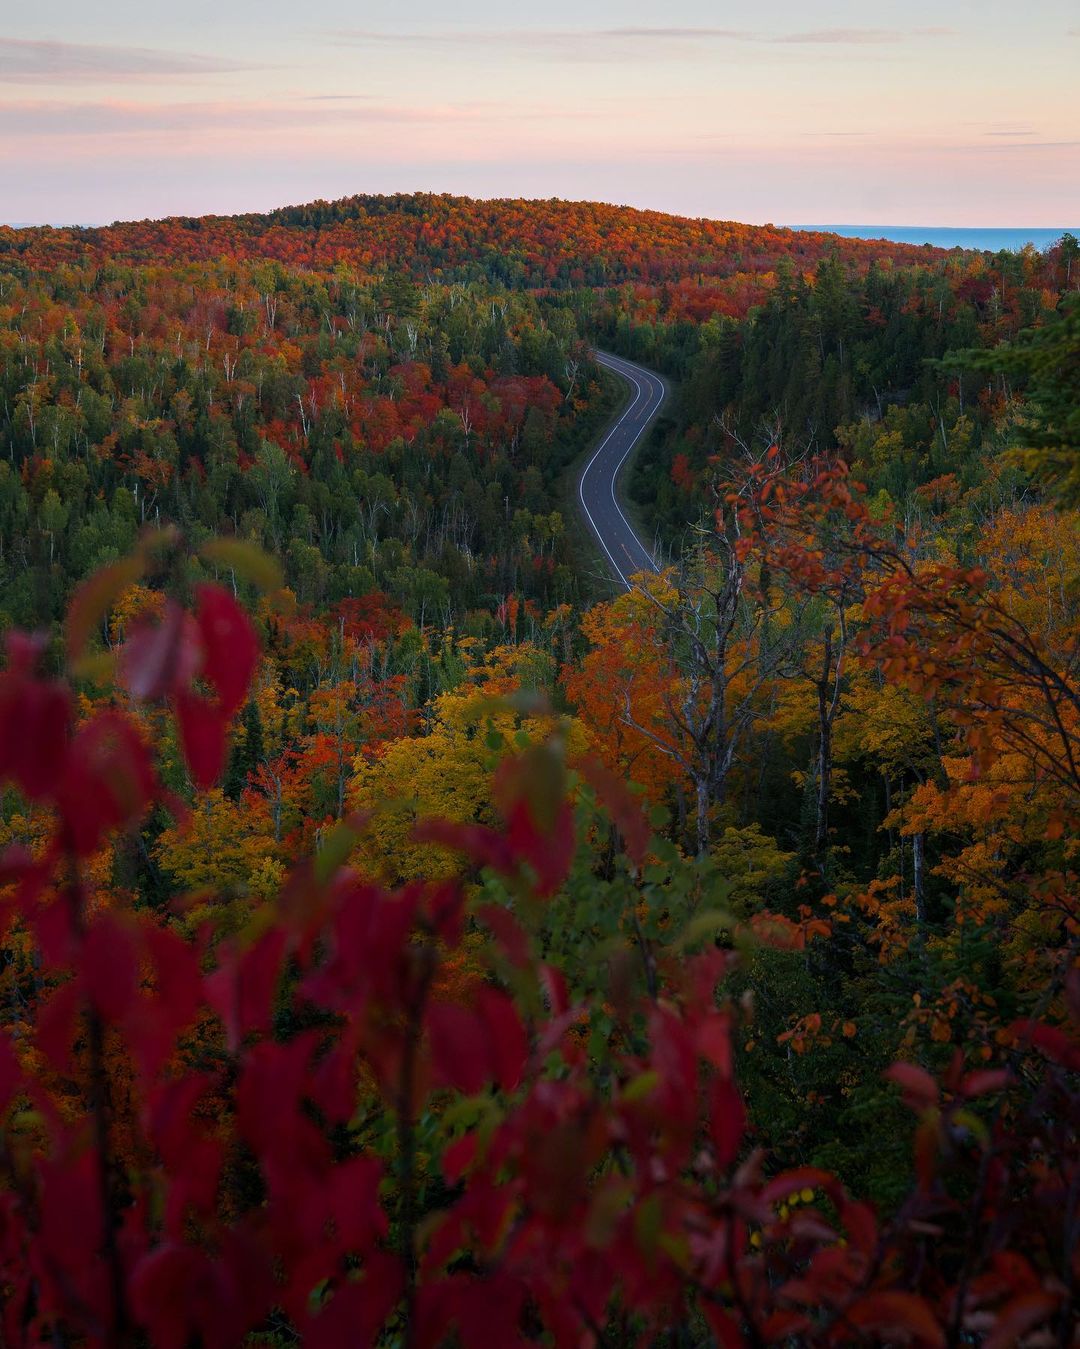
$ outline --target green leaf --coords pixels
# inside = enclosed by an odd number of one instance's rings
[[[510,710],[524,717],[534,717],[548,714],[552,711],[550,701],[542,691],[535,689],[522,688],[508,695],[505,701]]]
[[[316,881],[320,884],[325,884],[345,862],[361,837],[361,829],[357,821],[341,820],[324,839],[314,861],[314,872]]]
[[[69,663],[74,666],[84,654],[91,634],[104,616],[120,596],[144,575],[145,567],[141,557],[131,555],[96,572],[79,586],[75,593],[68,610],[65,627],[66,648]]]
[[[730,933],[736,927],[735,920],[727,910],[713,909],[696,915],[684,928],[674,943],[675,949],[683,950],[703,940],[713,941],[719,932]]]
[[[622,1180],[611,1180],[594,1193],[585,1222],[587,1239],[592,1246],[600,1249],[610,1244],[617,1234],[618,1228],[632,1200],[633,1191],[629,1183]]]
[[[622,1096],[623,1100],[631,1103],[639,1101],[649,1095],[655,1088],[659,1082],[659,1073],[654,1070],[649,1070],[641,1073],[630,1081],[622,1090]]]
[[[691,1252],[689,1242],[685,1235],[666,1232],[662,1232],[659,1237],[658,1242],[660,1248],[676,1266],[685,1272],[689,1272],[692,1266]]]
[[[485,1118],[493,1113],[497,1114],[496,1103],[492,1097],[478,1096],[474,1097],[461,1097],[450,1101],[443,1109],[438,1120],[442,1134],[448,1137],[474,1128],[483,1122]]]
[[[115,676],[116,656],[114,652],[105,651],[85,654],[70,665],[71,673],[74,678],[102,686],[110,684]]]
[[[981,1147],[985,1149],[989,1142],[989,1132],[985,1122],[972,1112],[962,1108],[953,1114],[953,1122],[966,1128],[972,1135]]]
[[[653,1256],[656,1252],[662,1229],[663,1215],[662,1205],[659,1196],[653,1193],[639,1204],[634,1215],[635,1235],[640,1246],[646,1255]]]
[[[170,524],[158,528],[148,529],[140,536],[136,548],[136,553],[144,566],[152,565],[151,554],[157,551],[175,547],[180,542],[181,534],[179,530],[175,525]]]
[[[531,749],[523,756],[522,771],[526,795],[534,817],[542,829],[549,830],[553,827],[566,792],[565,762],[558,742],[551,740]]]
[[[271,593],[282,588],[284,581],[282,570],[277,561],[258,547],[250,543],[232,538],[215,538],[206,543],[200,550],[200,555],[208,561],[230,569],[264,592]]]

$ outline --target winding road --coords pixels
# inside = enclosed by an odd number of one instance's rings
[[[631,577],[639,571],[658,571],[656,559],[629,522],[619,499],[619,477],[630,456],[649,428],[667,395],[667,386],[660,376],[623,358],[597,351],[596,360],[631,386],[634,396],[588,459],[578,479],[578,497],[585,520],[599,543],[620,585],[629,591]]]

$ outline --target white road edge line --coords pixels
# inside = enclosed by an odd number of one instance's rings
[[[612,474],[611,481],[611,493],[613,503],[626,528],[648,560],[653,571],[657,573],[659,569],[654,556],[639,537],[621,509],[615,490],[616,481],[624,463],[643,435],[650,419],[656,414],[663,403],[666,392],[661,382],[659,396],[654,407],[647,411],[641,428],[631,441]],[[637,368],[630,363],[617,359],[607,358],[608,365],[618,373],[629,378],[637,385]],[[651,376],[645,371],[645,378],[649,393],[653,392]],[[620,369],[620,365],[626,365],[628,369]],[[605,360],[601,357],[601,364]]]
[[[585,500],[584,489],[586,479],[598,457],[603,451],[612,437],[636,406],[643,392],[640,386],[634,381],[637,391],[633,400],[610,429],[587,463],[579,479],[579,499],[591,526],[604,551],[627,591],[631,588],[626,577],[616,562]],[[605,364],[604,360],[598,356],[599,364]]]
[[[645,391],[636,376],[637,368],[627,362],[628,370],[622,361],[597,352],[595,357],[599,363],[634,384],[635,397],[609,431],[588,461],[579,478],[579,497],[582,507],[595,535],[613,568],[627,590],[632,588],[627,577],[615,560],[586,502],[584,490],[586,480],[595,463],[615,433],[635,410]],[[613,472],[610,484],[613,503],[628,532],[649,559],[649,564],[655,572],[659,569],[657,564],[626,518],[615,494],[615,480],[630,453],[638,442],[652,417],[662,404],[666,395],[666,389],[662,381],[658,381],[660,385],[660,394],[655,406],[648,413],[640,430],[630,441]],[[651,377],[646,376],[649,392],[653,392]]]

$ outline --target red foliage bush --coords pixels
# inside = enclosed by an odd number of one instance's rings
[[[1007,1068],[935,1080],[912,1063],[891,1070],[915,1115],[916,1189],[884,1220],[818,1169],[775,1173],[750,1143],[730,1045],[739,1012],[722,994],[738,955],[719,948],[662,963],[658,996],[618,1009],[624,1036],[601,1063],[586,1054],[579,1028],[587,1009],[571,1004],[560,972],[540,962],[510,909],[481,916],[491,935],[488,973],[475,975],[470,999],[440,1000],[438,968],[459,949],[471,920],[461,884],[419,883],[389,894],[325,857],[297,865],[274,906],[238,936],[185,942],[165,914],[107,909],[95,902],[87,862],[111,832],[134,827],[154,805],[169,805],[136,719],[121,709],[95,710],[77,726],[69,685],[41,674],[39,644],[13,634],[0,684],[0,774],[56,818],[46,853],[9,852],[2,864],[3,926],[26,931],[36,950],[36,985],[0,1041],[0,1104],[7,1121],[0,1158],[0,1278],[6,1344],[71,1343],[235,1346],[252,1330],[293,1332],[306,1345],[508,1346],[645,1344],[680,1326],[683,1344],[1072,1344],[1078,1213],[1076,1037],[1044,1023],[1017,1025]],[[246,697],[258,653],[253,627],[226,591],[200,587],[193,615],[171,602],[158,626],[136,628],[120,661],[131,694],[172,703],[192,781],[209,786],[221,769],[227,724]],[[534,900],[559,888],[573,860],[573,813],[518,770],[500,784],[506,832],[429,827],[429,835],[504,873]],[[420,1195],[422,1117],[450,1091],[458,1103],[437,1196]],[[616,783],[597,779],[639,860],[645,828]],[[391,1125],[375,1138],[363,1122],[375,1113]]]

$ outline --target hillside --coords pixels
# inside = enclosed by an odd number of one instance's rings
[[[0,232],[0,1065],[0,1313],[6,1345],[428,1349],[590,1345],[621,1349],[1069,1344],[1080,1303],[1080,905],[1080,546],[1077,399],[1080,335],[1075,241],[1015,256],[936,252],[578,203],[413,196],[316,203],[263,215]],[[661,531],[667,564],[615,593],[575,517],[574,465],[594,462],[616,401],[596,348],[665,372],[672,390],[653,429],[632,398],[618,415],[647,439],[634,480],[641,518]]]
[[[343,264],[367,274],[393,269],[420,281],[463,281],[484,279],[533,288],[670,282],[693,277],[726,278],[742,273],[753,276],[772,271],[782,256],[805,270],[829,254],[860,268],[888,259],[900,264],[930,263],[948,255],[936,249],[679,216],[591,202],[484,200],[421,193],[391,196],[361,196],[284,208],[264,214],[194,217],[119,223],[100,228],[0,229],[0,262],[39,267],[107,262],[155,265],[213,261],[222,258],[275,261],[287,265],[327,271]]]

